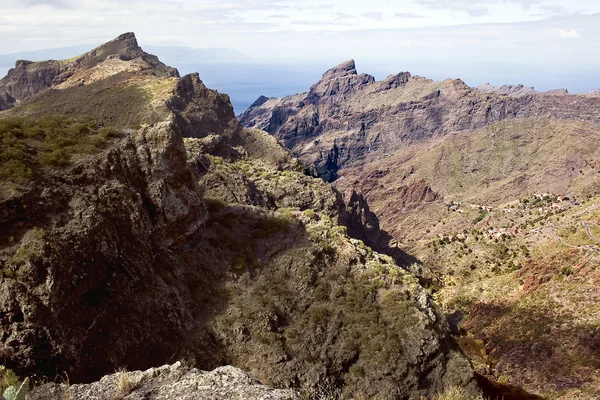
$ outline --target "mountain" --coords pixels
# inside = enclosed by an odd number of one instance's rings
[[[477,129],[506,119],[525,118],[549,118],[598,123],[600,118],[588,110],[598,107],[599,99],[587,96],[575,96],[565,97],[554,93],[524,96],[508,95],[471,88],[458,79],[436,82],[404,72],[378,82],[371,76],[357,73],[353,60],[330,69],[308,92],[277,99],[260,98],[239,118],[243,125],[263,128],[274,135],[306,161],[314,165],[321,176],[331,181],[336,180],[338,170],[354,165],[363,165],[372,153],[389,153],[416,141],[443,136],[455,132]]]
[[[0,114],[0,272],[1,364],[23,377],[30,376],[43,383],[64,375],[71,384],[92,383],[71,388],[49,384],[33,391],[41,398],[79,393],[114,399],[110,381],[133,391],[128,379],[167,394],[158,398],[180,398],[183,389],[192,399],[199,381],[238,372],[214,372],[205,377],[197,371],[174,366],[162,381],[141,383],[142,372],[100,378],[119,369],[143,370],[183,359],[206,371],[228,365],[238,367],[263,384],[302,391],[329,390],[345,398],[421,398],[457,388],[476,397],[479,393],[472,365],[459,348],[442,313],[405,263],[410,257],[395,247],[360,193],[343,194],[322,180],[305,175],[305,167],[265,131],[242,128],[236,119],[228,96],[207,88],[196,73],[184,76],[141,49],[130,32],[75,58],[61,61],[19,62],[0,82],[0,97],[4,100]],[[188,375],[190,386],[182,388],[180,374]],[[216,378],[219,386],[229,378]]]
[[[339,191],[361,193],[396,243],[421,261],[421,265],[413,269],[428,283],[437,301],[451,318],[464,350],[470,355],[478,372],[498,382],[509,382],[536,394],[567,398],[587,398],[597,396],[600,385],[593,371],[600,366],[600,353],[594,348],[600,332],[594,322],[599,314],[582,293],[595,298],[595,280],[600,271],[600,256],[596,242],[600,183],[597,142],[600,125],[600,99],[593,94],[570,95],[563,89],[543,93],[519,85],[470,87],[457,78],[438,82],[404,72],[377,82],[372,76],[358,73],[353,60],[330,69],[306,92],[279,98],[260,97],[239,119],[243,126],[266,130],[299,157],[315,175],[335,184]]]

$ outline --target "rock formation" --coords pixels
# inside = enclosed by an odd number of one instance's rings
[[[291,390],[280,390],[261,385],[254,381],[242,371],[233,367],[221,367],[209,372],[200,371],[194,368],[185,367],[180,362],[144,371],[128,372],[123,371],[103,377],[100,381],[89,384],[50,384],[35,388],[29,396],[30,400],[51,400],[64,398],[110,400],[117,398],[163,400],[207,400],[216,398],[238,400],[260,400],[264,399],[279,400],[296,400],[300,398],[299,394]]]
[[[151,71],[155,75],[174,77],[180,76],[176,69],[165,66],[154,56],[146,53],[139,47],[134,33],[127,33],[82,55],[69,60],[37,62],[18,60],[14,68],[9,71],[6,77],[0,80],[0,110],[11,108],[20,102],[48,88],[63,88],[84,84],[89,84],[116,74],[124,72]]]

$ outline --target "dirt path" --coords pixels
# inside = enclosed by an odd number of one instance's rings
[[[591,250],[600,252],[600,247],[593,245],[576,245],[570,244],[566,242],[559,236],[554,232],[554,226],[550,224],[549,218],[546,222],[546,228],[542,228],[542,232],[548,234],[551,238],[570,248],[578,249]],[[590,223],[586,222],[582,222],[586,228],[586,231],[589,237],[596,242],[600,243],[600,240],[594,237],[589,227]],[[596,225],[595,223],[591,225]]]
[[[584,227],[585,225],[587,235],[594,241],[598,243],[600,243],[600,239],[597,238],[592,234],[590,226],[591,225],[598,227],[600,227],[600,225],[586,221],[587,222],[583,222]]]

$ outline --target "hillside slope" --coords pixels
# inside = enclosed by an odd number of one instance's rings
[[[206,88],[196,73],[183,77],[140,49],[132,34],[126,34],[73,61],[23,64],[1,81],[11,107],[0,113],[2,194],[0,201],[0,319],[0,362],[20,374],[50,377],[66,373],[73,383],[90,382],[119,368],[144,369],[185,358],[206,371],[227,364],[238,366],[263,383],[293,388],[329,386],[340,390],[344,398],[417,399],[457,385],[477,395],[472,367],[451,336],[445,319],[416,279],[387,256],[375,252],[358,238],[385,237],[362,197],[355,195],[348,206],[339,192],[321,180],[303,175],[303,166],[263,131],[242,129],[234,117],[228,97]],[[33,71],[46,71],[35,81]]]
[[[361,193],[397,244],[421,261],[413,269],[435,294],[437,302],[451,318],[456,334],[480,373],[500,383],[512,383],[536,394],[567,399],[596,397],[600,386],[594,372],[600,365],[600,355],[595,348],[600,314],[580,293],[596,299],[595,281],[600,269],[596,241],[586,234],[586,227],[594,233],[600,186],[598,139],[600,127],[600,101],[595,95],[570,95],[564,91],[539,92],[520,86],[470,88],[458,79],[436,82],[404,72],[379,82],[367,75],[359,75],[353,62],[346,62],[326,72],[307,92],[278,99],[262,97],[239,118],[243,126],[264,128],[291,150],[319,176],[332,182],[343,193]],[[587,309],[583,316],[576,309]]]

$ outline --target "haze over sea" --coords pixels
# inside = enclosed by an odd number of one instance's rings
[[[442,80],[448,78],[459,78],[472,86],[477,86],[488,82],[493,85],[520,84],[542,91],[567,87],[570,93],[588,92],[600,87],[600,71],[586,68],[560,68],[552,69],[542,66],[520,66],[512,64],[472,64],[468,65],[452,64],[441,65],[437,64],[399,63],[395,65],[367,62],[356,59],[358,72],[371,74],[379,81],[390,75],[405,71],[436,80]],[[326,70],[345,60],[339,60],[332,63],[316,63],[303,65],[263,64],[185,64],[175,65],[181,73],[199,72],[201,79],[210,87],[228,94],[231,98],[236,114],[241,113],[260,96],[277,97],[307,91],[313,83],[317,82]]]

